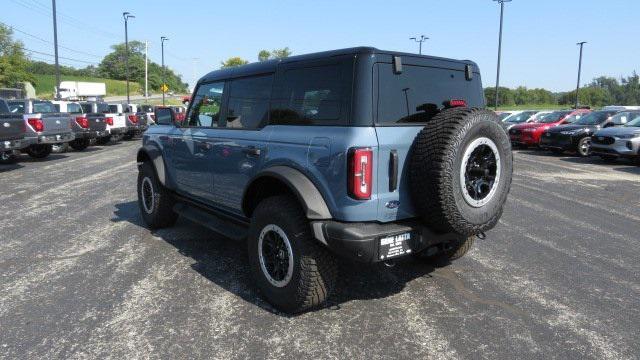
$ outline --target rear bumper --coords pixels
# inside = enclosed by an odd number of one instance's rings
[[[24,141],[23,145],[28,146],[28,145],[45,144],[49,144],[66,143],[71,141],[75,139],[75,136],[73,132],[67,132],[65,133],[39,134],[35,136],[26,137]]]
[[[20,139],[13,139],[15,140],[10,140],[0,141],[0,151],[7,151],[18,150],[22,148],[23,146],[23,141]]]
[[[123,127],[119,127],[121,128],[113,128],[107,129],[108,134],[106,135],[118,135],[123,134],[127,132],[127,128]]]
[[[97,131],[93,131],[89,130],[89,131],[76,132],[75,135],[75,139],[94,139],[100,137],[106,136],[109,134],[107,130]]]
[[[333,221],[320,221],[311,223],[316,238],[323,243],[333,252],[339,255],[352,260],[369,263],[385,261],[392,259],[401,258],[421,251],[431,247],[437,250],[448,244],[462,242],[466,237],[455,233],[444,234],[437,234],[416,222],[378,223],[349,223]],[[391,245],[383,248],[380,243],[394,243],[394,238],[397,246]]]

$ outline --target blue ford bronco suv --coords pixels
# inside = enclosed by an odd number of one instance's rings
[[[157,125],[146,131],[138,155],[138,201],[143,219],[152,229],[172,226],[180,215],[230,238],[247,243],[250,265],[258,289],[271,304],[286,312],[298,312],[321,305],[331,293],[337,277],[337,256],[361,262],[389,262],[408,255],[422,259],[462,257],[470,248],[475,237],[494,227],[501,215],[510,188],[512,172],[511,144],[494,113],[486,109],[479,70],[476,63],[362,47],[298,56],[213,71],[198,81],[184,122],[176,121],[171,108],[156,109]]]

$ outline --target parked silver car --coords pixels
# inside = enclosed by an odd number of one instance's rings
[[[640,111],[629,111],[616,114],[611,121],[617,121],[625,125],[602,129],[592,134],[591,147],[592,154],[597,155],[606,160],[614,160],[621,157],[634,158],[640,165]]]

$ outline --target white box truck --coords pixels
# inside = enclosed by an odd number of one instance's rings
[[[106,83],[90,82],[66,81],[62,81],[60,84],[60,98],[66,100],[75,100],[104,97],[106,94]]]

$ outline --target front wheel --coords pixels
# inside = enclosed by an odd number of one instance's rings
[[[169,227],[173,225],[177,220],[177,214],[173,213],[173,208],[175,201],[172,195],[162,185],[158,179],[154,168],[151,163],[146,162],[141,165],[139,172],[137,190],[138,194],[138,202],[141,214],[144,221],[150,228],[155,229]]]
[[[69,141],[69,146],[75,150],[78,151],[82,151],[86,149],[90,144],[90,143],[89,139],[76,139],[70,142]]]
[[[30,145],[27,149],[26,151],[29,156],[36,159],[41,159],[45,158],[51,154],[52,150],[52,145],[50,144],[38,144],[34,145]]]
[[[577,154],[581,157],[586,157],[590,156],[591,152],[591,138],[589,137],[585,137],[581,139],[580,139],[577,146]]]
[[[328,250],[321,246],[314,238],[308,221],[299,205],[294,198],[287,196],[275,196],[266,199],[259,204],[253,214],[248,237],[248,248],[250,267],[257,286],[266,299],[277,308],[288,313],[296,313],[319,306],[325,302],[333,289],[337,275],[337,261]]]

